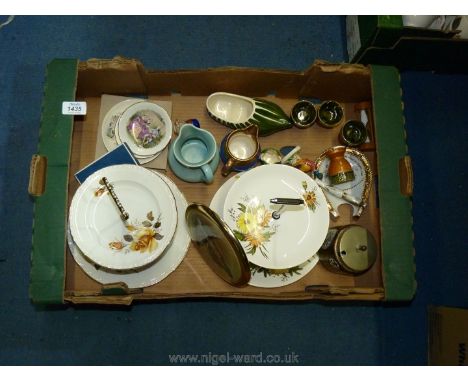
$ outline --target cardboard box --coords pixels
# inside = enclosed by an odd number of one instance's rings
[[[301,72],[232,67],[201,70],[171,71],[153,71],[145,69],[138,60],[116,58],[112,60],[93,59],[86,62],[57,59],[48,64],[38,151],[39,165],[31,169],[31,185],[40,184],[45,192],[37,192],[34,201],[34,218],[30,296],[35,303],[49,304],[66,302],[81,303],[130,304],[133,300],[202,297],[287,300],[297,299],[368,300],[411,300],[415,292],[411,204],[411,168],[408,163],[398,70],[392,67],[318,63]],[[370,195],[368,208],[357,222],[352,219],[350,208],[340,208],[341,218],[331,225],[360,224],[372,231],[380,246],[380,255],[371,270],[360,276],[348,276],[331,273],[319,264],[304,278],[288,286],[270,289],[252,287],[236,288],[227,284],[211,271],[192,245],[180,266],[168,277],[158,284],[143,289],[129,290],[123,285],[102,285],[89,278],[74,261],[67,248],[66,233],[68,207],[78,185],[72,174],[94,160],[101,94],[125,95],[144,94],[151,100],[172,101],[172,120],[199,119],[201,126],[214,134],[218,144],[230,130],[208,117],[205,105],[206,97],[217,90],[252,96],[265,97],[276,102],[288,113],[298,98],[334,99],[344,104],[346,119],[358,118],[354,106],[357,102],[372,101],[376,152],[366,152],[374,170],[376,182]],[[293,128],[260,139],[261,147],[277,147],[301,143],[303,157],[315,158],[327,148],[338,144],[338,130],[315,127],[304,130]],[[177,184],[189,202],[199,202],[208,205],[217,188],[225,181],[218,170],[212,185],[186,183],[176,178],[168,168],[166,174]],[[87,101],[88,113],[85,117],[74,117],[60,114],[63,100]]]
[[[347,16],[346,22],[348,55],[350,63],[386,65],[392,65],[401,70],[431,70],[449,73],[468,73],[468,40],[455,38],[455,32],[445,32],[423,28],[409,27],[403,27],[402,16],[382,16]]]
[[[428,312],[429,349],[428,358],[429,365],[438,366],[468,366],[468,361],[466,348],[468,343],[468,309],[464,309],[436,306],[430,306]]]

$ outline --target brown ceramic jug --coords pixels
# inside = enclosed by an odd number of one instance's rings
[[[326,154],[330,160],[330,163],[328,171],[328,175],[330,179],[330,184],[335,185],[347,182],[354,180],[354,173],[350,164],[344,156],[346,150],[346,146],[337,146],[328,150]]]

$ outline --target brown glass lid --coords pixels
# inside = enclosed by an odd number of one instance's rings
[[[230,229],[215,212],[205,205],[194,203],[187,207],[185,215],[188,230],[192,240],[202,257],[217,275],[230,284],[236,286],[244,286],[249,282],[251,275],[248,260],[242,246]]]

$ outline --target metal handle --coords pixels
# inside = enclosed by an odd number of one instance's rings
[[[120,215],[122,220],[125,221],[129,219],[129,215],[125,210],[123,206],[115,193],[114,188],[108,181],[106,177],[103,177],[101,180],[102,184],[106,187],[110,194],[114,202],[119,210],[121,215]]]
[[[303,199],[293,198],[272,198],[271,200],[270,198],[270,203],[274,204],[293,205],[299,205],[304,204],[304,200]]]

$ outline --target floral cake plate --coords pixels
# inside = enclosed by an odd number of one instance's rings
[[[142,288],[150,286],[160,282],[177,269],[185,257],[190,243],[190,240],[184,220],[185,211],[188,205],[184,196],[174,183],[170,179],[163,175],[155,172],[155,174],[165,181],[171,190],[175,198],[177,208],[178,224],[172,241],[167,247],[164,252],[156,261],[136,272],[117,272],[98,267],[87,259],[75,243],[69,229],[68,234],[68,244],[73,257],[77,263],[88,276],[102,284],[110,284],[120,282],[125,283],[128,288]]]
[[[252,286],[264,288],[275,288],[285,286],[293,283],[301,279],[309,273],[315,266],[318,262],[318,255],[314,254],[309,259],[299,266],[277,271],[260,267],[252,263],[250,263],[251,278],[248,284]],[[241,177],[242,173],[229,178],[218,190],[212,199],[210,204],[210,208],[219,215],[222,216],[224,205],[224,201],[232,185]]]
[[[118,133],[120,140],[127,143],[134,154],[144,156],[153,155],[163,150],[169,144],[172,134],[172,123],[170,118],[166,111],[160,106],[150,102],[139,102],[125,109],[118,123]]]
[[[151,171],[137,165],[117,165],[104,168],[89,176],[76,192],[71,204],[69,218],[70,230],[74,241],[85,255],[93,262],[105,268],[116,270],[127,270],[142,267],[156,260],[164,251],[171,241],[177,225],[177,211],[174,197],[168,185],[158,176]],[[104,176],[113,187],[114,193],[129,215],[129,219],[124,222],[121,218],[117,206],[106,187],[101,180]]]
[[[329,215],[325,197],[321,189],[311,177],[301,171],[289,166],[276,164],[254,168],[247,172],[232,185],[225,199],[223,210],[223,219],[232,230],[242,245],[250,262],[260,267],[277,270],[296,267],[306,262],[321,246],[327,234],[329,223]],[[273,219],[272,213],[281,207],[270,203],[272,198],[298,198],[304,201],[303,205],[287,206],[283,210],[278,220]]]

